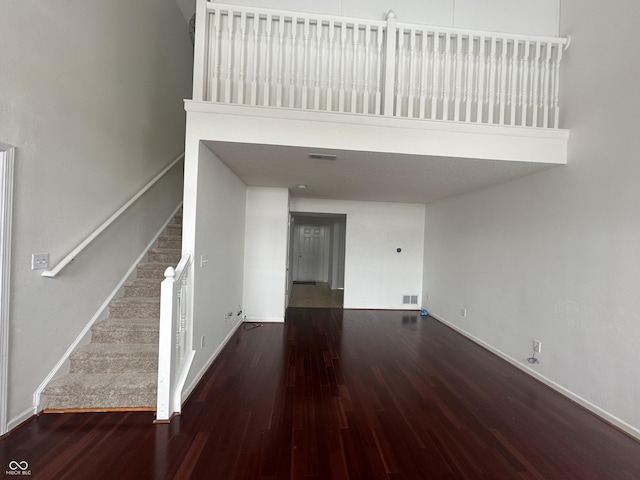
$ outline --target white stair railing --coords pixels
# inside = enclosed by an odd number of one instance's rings
[[[156,422],[160,423],[169,422],[173,416],[181,413],[182,392],[185,381],[195,354],[191,344],[192,320],[190,298],[189,270],[192,263],[192,254],[184,253],[176,268],[170,267],[165,270],[165,278],[161,285],[161,302],[158,365],[158,380]]]
[[[563,50],[569,45],[566,38],[528,36],[399,23],[391,11],[385,21],[379,21],[237,6],[199,0],[194,79],[194,100],[231,104],[290,108],[447,121],[546,128],[558,128],[560,71]]]

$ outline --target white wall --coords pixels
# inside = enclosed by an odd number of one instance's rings
[[[274,322],[283,322],[285,317],[286,269],[288,252],[287,245],[289,215],[288,211],[289,193],[287,188],[255,187],[248,187],[246,201],[246,217],[244,271],[244,303],[245,313],[249,321]]]
[[[346,240],[344,292],[344,308],[389,309],[414,308],[402,304],[402,294],[421,294],[422,281],[424,219],[424,205],[292,198],[290,204],[291,212],[346,214]],[[397,247],[402,249],[401,253],[396,252]]]
[[[424,292],[432,295],[428,305],[432,312],[513,359],[596,411],[640,438],[640,376],[638,346],[640,335],[640,248],[640,222],[638,212],[640,200],[638,152],[640,148],[637,83],[640,73],[636,47],[640,41],[637,19],[640,15],[640,5],[632,0],[605,3],[593,0],[562,0],[562,34],[571,34],[574,39],[563,66],[564,126],[571,129],[568,165],[471,194],[427,206],[425,228],[425,263]],[[533,338],[542,341],[539,365],[532,367],[524,360],[531,355]],[[466,320],[459,315],[461,305],[469,309]]]
[[[381,20],[386,18],[386,14],[390,9],[396,13],[398,21],[402,22],[527,34],[552,36],[557,35],[559,0],[487,0],[480,2],[476,0],[329,0],[321,2],[309,0],[226,0],[222,3],[268,8]]]
[[[31,412],[34,391],[85,325],[181,199],[181,171],[175,170],[162,184],[110,229],[56,279],[46,279],[30,269],[31,253],[49,253],[54,265],[183,150],[184,126],[183,98],[190,96],[192,49],[183,17],[173,0],[131,2],[119,0],[99,3],[62,1],[45,8],[38,1],[3,2],[0,26],[0,141],[16,146],[16,163],[10,342],[9,415],[10,428]]]
[[[185,213],[191,210],[194,200],[197,204],[195,229],[185,236],[183,250],[192,252],[194,256],[192,275],[194,288],[193,295],[193,346],[196,353],[187,381],[187,386],[191,386],[216,355],[228,337],[232,334],[242,317],[237,315],[242,307],[246,185],[234,174],[202,143],[198,142],[199,152],[197,159],[197,176],[188,176],[185,192]],[[191,218],[185,218],[185,234],[187,224],[191,225]],[[234,313],[229,319],[224,317],[228,312]],[[203,257],[209,260],[205,267],[202,261]]]

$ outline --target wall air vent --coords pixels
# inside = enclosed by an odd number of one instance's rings
[[[416,295],[403,295],[403,301],[402,303],[406,305],[417,305],[418,303],[418,296]]]
[[[312,159],[327,160],[335,161],[337,157],[338,156],[333,154],[315,153],[309,153],[308,158]]]

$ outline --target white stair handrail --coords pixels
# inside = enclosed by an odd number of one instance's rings
[[[53,278],[69,264],[74,260],[77,255],[81,252],[117,219],[121,215],[180,161],[184,158],[184,151],[150,181],[134,196],[111,216],[75,248],[66,256],[52,269],[43,271],[41,275],[45,277]]]

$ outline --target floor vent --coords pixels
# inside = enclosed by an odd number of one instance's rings
[[[405,305],[417,305],[418,303],[418,295],[403,295],[403,302],[401,302]]]

